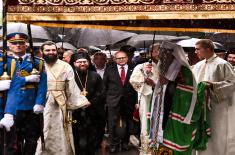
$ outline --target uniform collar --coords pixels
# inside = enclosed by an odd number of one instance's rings
[[[25,54],[21,57],[23,60],[27,58],[28,58],[29,54],[25,53],[27,54]],[[21,58],[17,55],[13,53],[13,57],[17,59]]]

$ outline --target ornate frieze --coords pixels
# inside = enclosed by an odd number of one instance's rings
[[[21,5],[27,5],[31,4],[36,5],[109,5],[132,4],[177,4],[194,3],[198,3],[198,1],[197,0],[193,1],[195,0],[18,0],[18,3]],[[222,3],[226,4],[231,3],[229,4],[235,3],[235,0],[203,0],[200,2],[199,0],[199,3],[211,3],[215,4],[216,3],[220,4]]]
[[[129,20],[164,19],[230,19],[235,19],[235,0],[10,0],[8,6],[8,12],[9,14],[8,18],[12,21],[32,20],[41,21],[48,20],[53,21],[57,20],[68,21],[73,21],[80,20],[84,21],[105,20]]]

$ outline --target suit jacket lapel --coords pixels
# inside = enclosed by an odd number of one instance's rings
[[[128,68],[125,80],[125,86],[129,81],[130,77],[133,70],[130,66],[129,64],[128,67]]]
[[[121,78],[118,70],[118,66],[116,65],[114,66],[114,70],[115,76],[113,77],[117,77],[117,82],[118,80],[121,86],[122,86]]]

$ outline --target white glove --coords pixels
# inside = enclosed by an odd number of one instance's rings
[[[40,75],[30,75],[25,77],[26,82],[39,82],[40,80]]]
[[[10,131],[10,128],[13,126],[14,122],[13,115],[9,114],[4,114],[4,117],[1,119],[0,124],[0,128],[5,127],[6,131]]]
[[[34,105],[33,109],[35,114],[38,114],[43,113],[44,109],[44,107],[45,106],[41,105],[35,104],[37,105]]]
[[[11,80],[0,80],[0,91],[8,90],[10,88]]]

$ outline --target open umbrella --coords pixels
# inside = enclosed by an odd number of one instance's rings
[[[153,39],[154,35],[152,34],[138,34],[140,35],[136,35],[132,37],[127,41],[127,45],[129,45],[133,46],[137,48],[141,48],[148,47],[153,43]],[[172,41],[176,41],[184,39],[188,39],[191,37],[185,36],[179,36],[181,37],[166,35],[155,35],[155,42],[160,42],[165,40]]]
[[[78,36],[78,40],[76,46],[79,47],[95,46],[104,45],[111,45],[115,43],[125,39],[137,35],[136,33],[128,32],[124,31],[112,30],[108,30],[90,29],[81,29],[79,32]]]
[[[219,42],[224,44],[227,43],[231,43],[231,42],[235,43],[235,34],[233,33],[214,33],[214,34],[210,36],[210,38],[212,41]]]
[[[32,37],[34,41],[39,39],[40,41],[40,39],[45,40],[51,40],[51,38],[48,33],[46,29],[40,26],[31,25],[31,29]],[[23,33],[28,34],[27,25],[28,24],[20,23],[11,23],[7,24],[7,34],[16,32],[20,32]],[[0,31],[0,34],[2,34],[2,28]]]
[[[98,52],[101,52],[101,49],[97,47],[93,46],[88,46],[87,48],[89,55],[93,55]]]
[[[210,37],[211,40],[217,42],[221,43],[227,48],[225,49],[230,49],[235,48],[235,34],[233,33],[213,33]]]
[[[56,45],[59,49],[60,48],[63,46],[64,49],[76,50],[76,47],[75,47],[71,44],[67,42],[60,42],[56,43]]]
[[[192,39],[187,39],[178,41],[177,44],[183,47],[188,48],[194,48],[196,43],[197,42],[201,39],[195,38],[190,38]],[[214,44],[215,49],[218,50],[224,50],[224,49],[223,45],[217,42],[213,42]]]
[[[33,42],[33,46],[38,48],[42,46],[41,45],[45,42]]]

